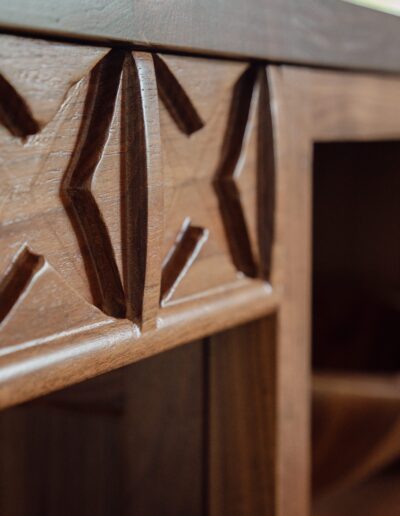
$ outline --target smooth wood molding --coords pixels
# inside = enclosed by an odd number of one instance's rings
[[[215,2],[211,0],[196,1],[150,2],[143,0],[92,0],[83,3],[77,0],[55,3],[48,0],[15,0],[11,3],[2,2],[0,6],[0,27],[12,31],[20,30],[59,37],[78,38],[82,40],[133,44],[148,48],[176,50],[185,52],[264,59],[273,61],[399,72],[400,18],[336,0],[231,0]]]
[[[43,346],[39,348],[34,340],[18,351],[1,357],[0,382],[0,407],[3,408],[41,395],[148,357],[194,339],[217,332],[229,327],[275,312],[279,305],[279,294],[273,295],[262,287],[256,286],[253,290],[241,289],[229,293],[229,303],[223,294],[201,304],[195,303],[187,305],[187,315],[169,309],[164,316],[159,318],[159,327],[140,335],[129,322],[123,321],[94,326],[83,331],[71,332],[43,342]]]

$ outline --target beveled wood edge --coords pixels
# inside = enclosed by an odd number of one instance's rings
[[[210,0],[199,2],[163,2],[153,5],[143,0],[118,0],[111,2],[104,0],[93,0],[83,3],[78,0],[73,0],[55,5],[48,0],[14,0],[14,3],[0,3],[0,31],[16,32],[58,39],[68,39],[115,46],[126,44],[151,51],[159,50],[213,56],[262,59],[271,62],[277,62],[392,72],[400,72],[400,18],[364,7],[343,2],[339,0],[325,0],[317,2],[313,0],[253,0],[247,3],[240,0],[224,0],[217,3]]]
[[[282,290],[279,286],[272,291],[269,285],[261,281],[254,281],[249,285],[232,288],[227,297],[226,291],[205,297],[202,301],[197,300],[185,303],[185,311],[169,307],[160,312],[156,328],[141,334],[136,326],[126,320],[116,320],[108,324],[98,325],[81,332],[71,332],[58,338],[2,356],[2,364],[0,368],[0,410],[20,403],[146,358],[177,346],[270,314],[278,310]]]

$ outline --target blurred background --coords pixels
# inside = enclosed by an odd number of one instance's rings
[[[394,14],[400,15],[400,0],[344,0],[352,3],[371,8],[380,10]]]

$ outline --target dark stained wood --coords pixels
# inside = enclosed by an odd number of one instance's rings
[[[400,458],[400,385],[398,375],[400,364],[400,313],[399,309],[400,259],[399,223],[400,219],[400,140],[384,141],[320,142],[314,146],[313,199],[313,368],[313,495],[317,512],[343,514],[387,514],[396,499],[390,486],[396,482],[381,470]],[[377,496],[386,496],[385,481],[388,485],[387,499],[375,500],[365,493],[369,487]]]
[[[200,343],[187,356],[174,362],[162,355],[138,366],[136,374],[116,373],[110,390],[78,391],[75,398],[60,394],[44,400],[83,424],[83,442],[72,438],[89,453],[73,454],[63,440],[69,416],[55,422],[45,407],[36,421],[33,406],[14,409],[3,442],[14,439],[12,428],[20,424],[29,450],[16,451],[16,463],[10,450],[5,450],[4,478],[11,469],[20,480],[12,488],[23,493],[26,476],[40,461],[55,427],[46,477],[57,478],[52,489],[43,495],[38,474],[28,491],[41,516],[48,496],[56,498],[63,479],[54,473],[53,456],[67,454],[67,472],[78,493],[91,498],[82,508],[90,514],[129,511],[179,514],[307,516],[310,508],[310,362],[312,173],[313,143],[320,141],[400,138],[399,77],[305,69],[246,62],[167,55],[42,41],[1,35],[0,50],[6,56],[0,64],[0,87],[11,99],[0,98],[1,207],[0,300],[0,407],[7,407],[248,321],[248,325],[210,338],[205,358]],[[367,63],[374,68],[376,48],[356,46],[365,41],[352,26],[353,40],[313,32],[307,24],[307,41],[319,34],[318,48],[325,40],[327,64],[334,55],[333,38],[351,54],[340,66]],[[271,14],[267,35],[305,5]],[[72,475],[81,465],[88,484],[93,467],[100,480],[87,486]],[[253,9],[232,4],[237,19],[252,20]],[[321,5],[306,21],[329,32],[320,16]],[[74,515],[79,498],[70,497],[61,508]],[[305,53],[300,38],[294,60],[321,54]],[[98,486],[111,505],[92,499]],[[86,413],[97,417],[88,424],[74,413]],[[389,25],[381,34],[390,39],[392,18],[384,17]],[[108,423],[89,441],[104,416]],[[145,9],[154,24],[154,5]],[[183,357],[186,349],[180,348],[174,357]],[[278,32],[284,42],[291,32]],[[140,21],[143,3],[136,10]],[[186,11],[177,10],[176,21]],[[299,29],[302,18],[294,18]]]
[[[397,372],[400,367],[400,313],[399,309],[400,261],[400,241],[399,236],[400,214],[400,141],[368,141],[364,142],[334,142],[316,144],[314,153],[313,236],[313,365],[318,371],[327,370],[380,373]]]
[[[302,113],[310,107],[298,99],[294,100],[293,90],[295,83],[283,80],[282,73],[288,68],[268,68],[271,95],[275,105],[273,120],[276,170],[276,232],[273,263],[280,262],[280,268],[273,267],[272,284],[282,282],[284,286],[277,323],[277,349],[275,378],[276,386],[276,408],[275,487],[278,515],[307,516],[310,510],[310,403],[309,399],[310,379],[310,283],[311,265],[310,254],[311,232],[311,177],[304,151],[311,152],[312,138],[303,125]]]
[[[400,380],[394,375],[381,375],[325,373],[318,373],[313,379],[313,491],[316,498],[327,496],[359,483],[400,457]]]
[[[203,516],[204,471],[203,467],[204,437],[203,342],[197,342],[59,392],[34,402],[5,411],[0,414],[0,514],[17,516],[41,516],[45,515],[72,516]]]
[[[214,186],[218,199],[226,234],[229,235],[228,241],[233,261],[237,269],[247,276],[252,277],[257,277],[257,270],[252,251],[250,239],[242,206],[240,191],[237,185],[236,176],[240,170],[240,160],[250,113],[254,89],[257,76],[257,68],[250,66],[243,73],[237,81],[235,85],[230,106],[228,119],[221,151],[221,155],[214,179]]]
[[[0,463],[0,513],[18,516],[33,516],[56,514],[60,516],[75,514],[80,516],[120,514],[123,503],[121,492],[123,478],[122,463],[123,454],[119,442],[119,432],[122,419],[122,376],[117,372],[109,376],[103,376],[89,384],[76,386],[72,392],[62,391],[54,397],[11,409],[0,413],[0,443],[2,459]]]
[[[397,468],[392,468],[350,489],[316,500],[313,506],[313,516],[336,516],[340,515],[365,516],[392,516],[397,513],[400,505],[400,491],[399,487],[400,479],[399,469],[397,464]]]
[[[160,97],[163,103],[173,119],[182,132],[189,136],[204,127],[204,123],[188,95],[183,88],[168,66],[166,62],[160,55],[154,54],[153,57],[158,89]]]
[[[71,157],[63,176],[60,187],[60,196],[78,239],[82,254],[94,303],[106,314],[116,317],[125,317],[126,313],[124,292],[115,257],[109,232],[91,189],[94,174],[102,157],[109,134],[114,111],[120,76],[125,56],[120,52],[111,52],[96,65],[90,73],[82,120]],[[140,282],[137,289],[140,290]]]
[[[163,265],[161,288],[161,304],[164,305],[170,299],[187,269],[191,266],[192,262],[196,259],[208,237],[208,230],[202,227],[191,226],[189,217],[184,222],[178,236],[175,244],[166,258]]]
[[[123,452],[124,473],[123,514],[127,516],[135,515],[142,516],[204,516],[205,448],[204,427],[206,414],[205,410],[204,373],[205,368],[204,353],[204,342],[199,341],[146,360],[126,369],[124,375],[125,409],[124,417],[120,427],[122,441],[120,445]]]
[[[159,318],[159,325],[157,331],[149,331],[140,338],[132,325],[126,322],[93,325],[90,329],[76,333],[68,333],[59,339],[46,341],[45,349],[31,346],[6,355],[2,359],[0,382],[0,408],[7,407],[97,375],[143,359],[189,341],[221,330],[275,312],[279,304],[279,295],[271,294],[270,288],[257,284],[254,289],[240,289],[231,293],[227,302],[225,295],[217,295],[211,303],[207,303],[207,311],[192,302],[187,305],[190,316],[184,317],[167,307],[163,316]],[[75,300],[71,299],[69,304],[65,304],[65,311],[72,311],[75,305]],[[58,288],[57,284],[50,284],[49,289]]]
[[[275,499],[276,476],[275,449],[278,432],[275,415],[276,403],[276,318],[272,316],[211,337],[208,349],[209,361],[208,460],[209,469],[208,488],[208,516],[227,515],[231,516],[264,515],[279,514]]]
[[[78,0],[54,3],[50,0],[16,0],[2,3],[0,9],[0,26],[9,30],[22,30],[83,39],[133,43],[150,48],[166,48],[193,53],[231,55],[280,61],[399,72],[400,20],[395,17],[335,0],[222,0],[151,2],[144,0],[92,0],[83,3]]]
[[[161,254],[163,219],[163,183],[160,153],[160,133],[157,88],[152,56],[137,51],[125,56],[126,64],[122,80],[121,97],[121,108],[122,114],[120,126],[122,145],[121,167],[120,218],[122,234],[121,245],[124,282],[126,286],[127,316],[139,323],[142,331],[155,328],[158,308],[161,271]]]

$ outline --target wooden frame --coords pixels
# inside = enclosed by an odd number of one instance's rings
[[[117,0],[111,3],[106,0],[92,0],[83,4],[78,0],[56,4],[48,0],[16,0],[11,4],[3,3],[0,7],[0,26],[11,31],[34,32],[57,38],[66,38],[118,44],[133,44],[149,50],[165,50],[210,55],[265,59],[275,62],[287,62],[396,72],[400,71],[400,62],[397,50],[400,45],[400,20],[394,16],[335,0],[314,1],[310,0],[253,0],[249,3],[238,0],[183,2],[176,0],[172,2],[152,4],[142,0]]]
[[[91,182],[95,167],[91,161],[85,162],[82,149],[91,149],[88,134],[95,135],[102,150],[119,134],[124,143],[124,166],[140,172],[124,177],[126,192],[146,191],[137,206],[126,205],[126,226],[145,240],[147,248],[131,244],[120,248],[136,266],[127,273],[125,317],[120,317],[120,305],[106,288],[101,288],[96,310],[86,302],[74,312],[87,313],[92,326],[79,323],[72,332],[59,332],[55,337],[9,344],[0,362],[0,406],[9,406],[119,367],[201,337],[253,320],[246,329],[236,329],[228,336],[234,347],[225,349],[226,335],[211,337],[216,344],[209,355],[210,421],[207,429],[209,441],[209,514],[275,514],[279,516],[302,516],[309,513],[309,470],[310,320],[312,148],[316,141],[400,139],[400,78],[341,72],[310,70],[295,67],[210,60],[145,53],[30,41],[28,48],[40,45],[39,59],[63,55],[51,97],[45,87],[35,89],[18,69],[18,59],[9,59],[0,83],[12,102],[2,104],[2,143],[35,153],[35,145],[47,144],[35,138],[60,110],[68,107],[66,92],[74,87],[81,88],[79,102],[71,105],[75,114],[85,102],[96,116],[97,105],[107,105],[109,91],[136,109],[134,118],[121,109],[126,131],[110,130],[115,119],[110,113],[90,119],[82,115],[83,139],[72,151],[61,186],[64,204],[59,202],[50,215],[58,217],[66,205],[73,212],[71,226],[77,223],[87,245],[94,226],[98,228],[106,261],[113,236],[104,238],[103,219],[92,220]],[[202,109],[207,103],[193,85],[202,74],[194,69],[213,70],[210,91],[217,97],[222,86],[223,115],[240,127],[240,133],[220,130],[213,132],[223,150],[213,181],[217,192],[212,209],[219,203],[222,212],[217,241],[223,250],[215,254],[225,272],[229,255],[238,271],[233,288],[219,285],[202,297],[182,296],[186,302],[168,305],[169,293],[205,240],[206,228],[186,222],[174,241],[171,228],[163,244],[172,251],[162,265],[160,214],[163,209],[160,191],[165,187],[160,170],[160,140],[186,151],[187,140],[203,126]],[[261,259],[255,273],[250,273],[224,218],[227,212],[240,227],[242,217],[232,199],[238,196],[233,173],[240,157],[232,151],[234,141],[242,149],[247,130],[263,142],[261,155],[248,168],[268,176],[268,188],[249,182],[247,205],[255,204],[259,193],[269,213],[261,226],[268,238],[272,268]],[[15,251],[9,268],[3,270],[0,310],[3,321],[23,296],[18,274],[25,278],[24,285],[42,281],[46,273],[57,286],[61,283],[42,256],[24,245],[18,248],[8,243],[27,228],[39,231],[32,223],[37,205],[28,199],[32,191],[18,186],[14,199],[19,199],[5,232],[9,250]],[[54,290],[54,286],[29,300],[35,310],[41,308]],[[21,53],[22,69],[44,72],[32,56]],[[68,287],[69,277],[60,296],[63,308],[75,306]],[[111,268],[95,263],[97,286],[104,287],[103,276]],[[258,405],[256,425],[246,408],[249,398]],[[231,384],[241,385],[243,399],[229,398]],[[141,143],[141,153],[129,153],[132,133]],[[249,236],[246,240],[256,245],[258,256],[264,257],[261,239]],[[13,39],[7,50],[18,52],[17,38],[3,35],[3,41]],[[106,276],[112,294],[119,291],[118,280]],[[82,100],[91,87],[104,97]],[[66,117],[68,128],[63,135],[71,139],[73,117]],[[116,153],[94,153],[96,158],[115,159]],[[183,265],[174,253],[178,248],[187,259]],[[10,174],[10,181],[28,174],[16,165],[21,174]],[[110,196],[104,203],[115,209],[115,200]],[[236,418],[241,425],[229,427],[226,422]],[[62,159],[61,152],[53,152],[50,159]],[[14,324],[22,327],[26,311]],[[180,105],[171,105],[172,92]],[[53,178],[38,185],[45,189]],[[202,284],[198,278],[192,282],[195,288]],[[19,116],[9,116],[15,106]],[[46,200],[37,210],[47,210]],[[20,208],[25,218],[14,216]],[[79,295],[89,297],[89,287]],[[166,293],[160,304],[159,291]],[[187,188],[183,183],[171,189]],[[53,250],[51,238],[46,245]],[[235,448],[237,442],[248,446]],[[394,68],[390,57],[387,67]],[[163,288],[163,271],[167,276]]]
[[[258,318],[275,311],[280,298],[279,257],[274,257],[274,167],[268,85],[264,67],[247,63],[200,59],[61,44],[2,35],[0,43],[11,55],[2,67],[2,123],[1,144],[3,149],[5,185],[1,193],[3,227],[2,238],[0,302],[0,406],[12,405],[240,323]],[[38,77],[33,83],[25,80],[27,72]],[[46,310],[46,319],[39,317]]]
[[[318,141],[377,140],[400,140],[400,79],[395,77],[382,77],[364,74],[313,70],[284,66],[269,68],[272,95],[276,108],[274,122],[278,188],[277,198],[282,204],[277,210],[284,219],[278,227],[277,241],[282,241],[285,252],[283,263],[285,286],[279,317],[277,352],[277,404],[276,428],[277,514],[309,514],[310,402],[310,315],[311,229],[311,205],[313,158],[313,144]]]

